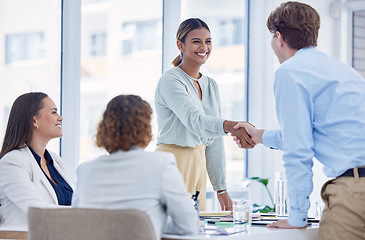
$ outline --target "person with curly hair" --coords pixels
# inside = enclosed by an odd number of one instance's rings
[[[119,95],[112,99],[107,106],[102,119],[97,128],[96,141],[97,146],[105,149],[109,154],[98,158],[92,161],[83,163],[77,168],[77,185],[72,202],[73,207],[117,209],[138,209],[148,214],[154,227],[157,239],[161,239],[161,235],[166,225],[168,216],[173,222],[168,231],[178,234],[196,234],[198,230],[198,215],[188,194],[172,153],[160,152],[148,152],[144,150],[150,142],[152,136],[150,123],[152,115],[152,110],[149,104],[138,96],[132,95]]]

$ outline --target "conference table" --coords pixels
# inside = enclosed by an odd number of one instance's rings
[[[304,229],[286,229],[268,228],[265,226],[251,226],[250,230],[226,235],[221,235],[211,234],[207,233],[194,236],[183,236],[164,234],[163,233],[162,240],[174,240],[178,239],[183,240],[202,240],[206,239],[223,240],[227,239],[228,240],[281,240],[285,239],[306,240],[318,240],[318,224],[314,224]]]
[[[266,228],[266,226],[257,226],[253,225],[247,231],[246,229],[236,233],[230,234],[229,231],[237,228],[236,225],[233,229],[231,228],[226,228],[227,232],[222,235],[217,235],[217,231],[207,231],[198,235],[190,236],[184,236],[168,234],[163,234],[162,240],[202,240],[206,239],[223,240],[227,239],[228,240],[280,240],[284,239],[307,240],[317,240],[318,230],[318,224],[314,224],[305,229],[286,229]],[[0,240],[7,239],[18,239],[28,240],[27,231],[20,229],[13,229],[12,231],[6,230],[2,230],[0,227]]]
[[[28,239],[28,235],[27,231],[23,229],[19,229],[5,230],[0,228],[0,240],[7,239],[21,239],[26,240]]]

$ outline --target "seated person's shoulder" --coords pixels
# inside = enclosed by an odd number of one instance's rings
[[[34,162],[34,158],[30,152],[29,153],[29,154],[25,151],[30,151],[26,148],[21,148],[23,149],[16,149],[9,152],[3,156],[0,160],[0,174],[8,173],[10,170],[10,172],[15,169],[24,169],[28,170],[32,169],[32,165],[35,161]]]
[[[171,162],[175,163],[176,161],[173,153],[158,151],[154,152],[146,152],[146,154],[151,156],[154,159],[158,160],[162,162]]]
[[[30,150],[27,149],[29,148],[20,148],[22,149],[17,149],[11,150],[11,151],[7,153],[1,158],[0,163],[3,163],[16,160],[27,159],[26,157],[29,156],[25,153]]]

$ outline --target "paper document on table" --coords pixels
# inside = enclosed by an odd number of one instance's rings
[[[199,215],[202,217],[215,217],[217,216],[224,217],[228,215],[232,214],[232,211],[200,211]]]
[[[202,231],[201,234],[206,235],[229,235],[237,233],[246,231],[246,227],[242,225],[241,226],[227,227],[222,227],[208,226],[204,227],[203,233]]]

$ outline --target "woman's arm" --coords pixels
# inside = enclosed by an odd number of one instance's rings
[[[221,205],[222,210],[232,210],[232,201],[227,191],[226,180],[226,161],[224,148],[223,137],[219,137],[214,139],[214,141],[206,147],[206,161],[207,171],[212,185],[214,190],[217,191],[217,197]]]

